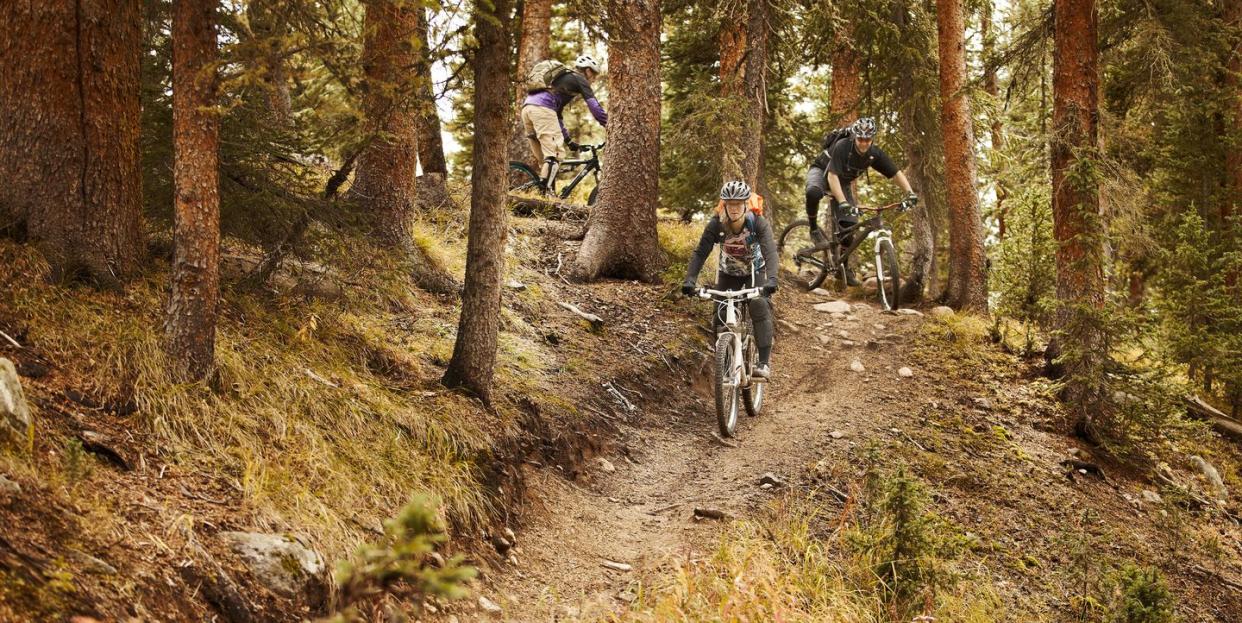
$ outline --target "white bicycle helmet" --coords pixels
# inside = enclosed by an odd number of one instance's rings
[[[725,183],[720,192],[720,200],[748,200],[751,195],[751,188],[743,181],[736,180]]]
[[[873,138],[877,132],[877,126],[874,118],[868,117],[861,117],[852,124],[851,129],[853,135],[858,138],[869,139]]]
[[[575,67],[578,69],[590,68],[597,73],[601,73],[600,67],[597,61],[590,55],[583,54],[578,57],[575,62]]]

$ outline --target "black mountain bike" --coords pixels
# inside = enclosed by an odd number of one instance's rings
[[[561,161],[557,177],[564,173],[577,170],[576,174],[570,182],[558,190],[557,195],[562,199],[567,199],[580,182],[590,175],[594,175],[596,184],[588,196],[587,205],[592,207],[596,204],[599,188],[599,177],[602,166],[599,157],[599,153],[606,143],[601,143],[597,145],[581,145],[579,151],[583,153],[590,152],[590,158]],[[529,191],[543,188],[544,180],[524,162],[512,161],[508,164],[510,171],[518,174],[511,177],[521,179],[510,190],[514,192]]]
[[[810,290],[820,287],[830,274],[834,274],[839,286],[844,284],[846,263],[851,254],[869,238],[875,236],[875,269],[879,299],[885,311],[899,308],[900,278],[896,252],[891,240],[891,230],[883,221],[884,212],[894,209],[904,212],[903,203],[899,202],[877,208],[860,208],[866,212],[873,212],[874,216],[842,230],[832,214],[827,215],[833,222],[833,234],[828,247],[824,249],[815,249],[808,220],[803,219],[790,223],[780,235],[779,250],[782,258],[788,258],[794,271]],[[853,242],[847,249],[840,240],[853,233]]]

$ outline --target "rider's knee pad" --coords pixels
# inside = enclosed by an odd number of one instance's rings
[[[824,191],[816,187],[808,187],[806,190],[806,198],[817,202],[821,200],[824,196]]]

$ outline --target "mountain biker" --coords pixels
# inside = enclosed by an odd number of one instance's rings
[[[873,168],[896,183],[906,194],[905,208],[916,206],[918,199],[903,172],[898,169],[891,158],[873,142],[877,129],[875,119],[863,116],[853,123],[844,137],[838,132],[830,132],[825,138],[823,149],[813,162],[806,175],[806,212],[815,249],[825,249],[831,243],[820,229],[817,220],[819,202],[830,190],[832,210],[840,228],[848,228],[858,223],[859,215],[854,194],[854,182],[869,168]],[[847,265],[846,272],[848,286],[860,285]],[[852,243],[852,233],[842,237],[841,243],[847,247]]]
[[[564,124],[562,114],[563,109],[577,97],[582,97],[595,120],[602,126],[607,126],[607,113],[597,99],[590,84],[600,73],[599,65],[593,57],[583,54],[576,59],[573,70],[565,68],[560,75],[551,80],[549,87],[529,91],[521,110],[521,121],[537,163],[542,163],[541,177],[544,181],[545,191],[552,193],[556,175],[563,153],[562,144],[575,152],[582,148],[572,140]]]
[[[698,275],[714,245],[720,244],[720,253],[715,290],[738,290],[750,288],[761,281],[763,296],[749,300],[749,312],[753,323],[759,361],[752,375],[763,378],[770,378],[769,360],[773,342],[773,324],[769,301],[770,296],[776,291],[779,261],[771,227],[763,217],[750,208],[752,191],[744,181],[728,181],[720,191],[721,211],[707,222],[698,245],[692,254],[681,290],[683,295],[694,296]],[[721,305],[717,304],[713,326],[718,329],[721,323]]]

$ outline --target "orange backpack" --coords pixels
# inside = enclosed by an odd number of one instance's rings
[[[764,202],[762,197],[757,193],[752,193],[747,202],[749,210],[756,215],[763,216],[764,210]],[[716,214],[720,216],[724,216],[724,200],[719,200],[716,209]]]

